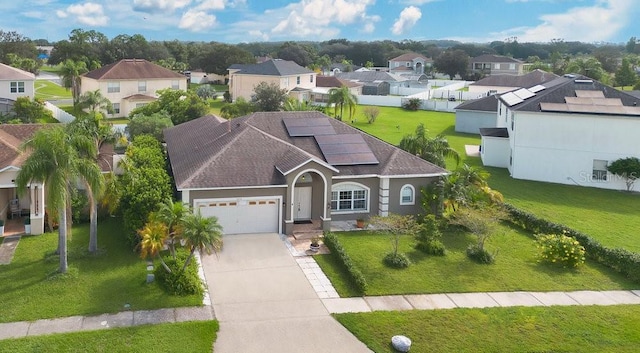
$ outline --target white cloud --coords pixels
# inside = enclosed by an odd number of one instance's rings
[[[271,10],[266,13],[277,19],[279,15],[280,20],[272,29],[272,33],[276,34],[285,35],[305,36],[311,34],[325,38],[335,36],[339,34],[339,30],[334,25],[348,25],[360,21],[371,22],[374,17],[366,15],[366,10],[376,2],[373,0],[303,0],[299,2],[290,4],[284,8],[275,10]]]
[[[593,6],[575,7],[564,13],[548,14],[540,16],[542,23],[534,27],[514,28],[498,33],[507,36],[517,36],[520,42],[546,42],[556,38],[562,38],[566,40],[577,40],[586,42],[605,41],[615,37],[618,31],[627,26],[630,20],[629,13],[634,5],[634,0],[598,0]]]
[[[41,11],[28,11],[20,13],[23,15],[23,16],[36,19],[46,19],[48,15]]]
[[[258,30],[251,30],[247,33],[253,38],[257,38],[258,40],[267,41],[269,40],[269,35],[266,33],[262,31]]]
[[[422,5],[433,2],[440,1],[438,0],[404,0],[400,3],[411,5]],[[527,0],[523,0],[525,1]]]
[[[199,3],[196,7],[196,9],[205,11],[208,10],[224,10],[226,6],[227,1],[223,0],[203,0],[199,2]]]
[[[402,34],[413,27],[422,16],[420,9],[414,6],[409,6],[402,10],[399,17],[392,26],[391,31],[394,35],[398,35]]]
[[[133,9],[137,11],[145,12],[150,13],[172,13],[176,10],[188,6],[191,2],[191,0],[133,0]]]
[[[105,15],[101,4],[88,2],[83,4],[76,4],[68,6],[65,10],[59,10],[55,12],[59,18],[66,18],[72,15],[78,23],[90,26],[106,26],[109,21],[109,17]]]
[[[208,12],[194,10],[190,10],[183,14],[179,24],[179,28],[188,30],[194,32],[200,32],[210,28],[217,24],[216,20],[216,16],[206,13]]]

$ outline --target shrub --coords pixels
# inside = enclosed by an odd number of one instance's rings
[[[414,111],[418,110],[421,104],[421,99],[417,98],[410,98],[410,99],[403,103],[402,106],[404,109]]]
[[[491,264],[495,262],[495,255],[490,253],[485,249],[477,244],[473,244],[468,247],[466,251],[468,257],[472,260],[478,263],[483,264]]]
[[[429,255],[440,256],[444,256],[446,253],[446,249],[444,245],[441,241],[437,240],[432,240],[425,242],[420,242],[416,244],[415,248]]]
[[[436,219],[434,215],[426,215],[424,218],[416,237],[417,244],[416,244],[415,248],[428,254],[433,255],[441,256],[445,254],[445,249],[444,244],[440,241],[441,233]]]
[[[337,256],[351,278],[352,282],[354,283],[360,294],[365,294],[367,287],[367,283],[365,278],[361,271],[355,266],[349,256],[344,249],[335,234],[328,232],[324,234],[323,240],[324,244],[328,247],[333,255]]]
[[[386,265],[393,268],[404,268],[408,267],[411,263],[407,256],[403,253],[398,253],[390,252],[384,257],[383,262]]]
[[[378,116],[380,112],[379,108],[371,106],[370,106],[363,108],[363,114],[367,120],[368,123],[371,124],[375,121]]]
[[[203,286],[197,272],[198,268],[197,261],[192,261],[182,272],[182,267],[189,254],[179,250],[176,255],[176,259],[168,258],[165,262],[172,272],[167,272],[163,266],[157,266],[155,270],[155,278],[163,289],[168,293],[172,295],[201,295],[205,292]]]
[[[536,240],[537,246],[540,252],[539,255],[540,261],[558,264],[561,264],[565,267],[577,267],[585,262],[585,248],[576,240],[563,234],[544,234],[542,235],[538,235]]]

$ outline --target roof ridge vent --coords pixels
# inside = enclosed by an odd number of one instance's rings
[[[577,77],[573,74],[565,74],[564,77],[567,78],[574,78]]]

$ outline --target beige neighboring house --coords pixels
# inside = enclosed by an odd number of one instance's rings
[[[316,72],[305,68],[292,61],[273,59],[257,64],[242,65],[238,64],[233,65],[228,69],[229,73],[229,91],[233,100],[242,97],[247,100],[251,100],[255,86],[262,82],[277,84],[282,89],[286,89],[290,96],[301,101],[309,101],[312,89],[316,87]]]
[[[418,74],[418,75],[422,74],[430,70],[424,68],[430,68],[433,64],[433,60],[422,55],[417,53],[406,53],[391,59],[389,61],[388,71],[392,73],[402,74],[403,73]]]
[[[13,104],[18,97],[28,96],[29,97],[34,97],[35,93],[34,85],[35,83],[35,75],[29,72],[22,70],[0,63],[0,113],[6,113],[12,110]]]
[[[338,78],[334,76],[327,76],[319,75],[317,77],[316,88],[312,90],[311,97],[311,101],[315,103],[327,103],[329,98],[329,91],[333,88],[340,88],[344,86],[348,87],[351,93],[357,96],[362,95],[363,84],[361,83],[344,80]]]
[[[499,74],[514,75],[522,75],[524,72],[524,62],[510,57],[490,54],[485,54],[475,57],[470,60],[471,68],[472,72],[486,75],[487,76]]]
[[[81,93],[98,90],[112,102],[114,110],[113,117],[125,117],[134,109],[156,100],[158,96],[157,91],[164,89],[187,90],[187,77],[184,75],[142,59],[124,59],[117,62],[86,73],[81,78]]]

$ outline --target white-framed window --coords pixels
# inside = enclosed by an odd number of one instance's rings
[[[403,186],[402,187],[400,193],[400,205],[414,205],[415,203],[415,189],[412,185],[408,184],[407,184]]]
[[[13,93],[24,93],[25,91],[25,82],[21,81],[14,81],[10,82],[10,92]]]
[[[172,80],[171,83],[171,88],[176,90],[180,88],[180,84],[179,86],[180,81],[176,80]]]
[[[120,82],[108,82],[107,85],[107,92],[110,93],[115,93],[120,92]]]
[[[606,181],[607,179],[607,167],[608,163],[606,160],[602,160],[594,159],[593,162],[593,169],[592,174],[593,180]]]
[[[112,103],[113,113],[115,114],[119,114],[120,112],[120,103]]]
[[[310,75],[310,82],[312,83],[314,78],[313,75]]]
[[[138,81],[138,92],[146,92],[147,90],[147,82],[145,81]]]
[[[499,70],[500,68],[500,63],[494,63],[494,69]]]
[[[144,106],[148,104],[149,103],[136,103],[135,108],[139,108]]]
[[[331,199],[331,208],[332,212],[340,213],[359,212],[365,212],[369,210],[369,188],[361,184],[352,182],[343,182],[332,186]]]
[[[510,65],[509,63],[509,69],[511,70],[515,70],[516,68],[516,67],[515,63],[511,63]]]
[[[296,79],[296,84],[300,84],[301,80],[300,76],[297,76]]]

